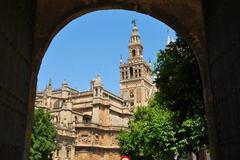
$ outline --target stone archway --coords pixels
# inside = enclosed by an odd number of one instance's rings
[[[214,155],[216,155],[215,159],[224,159],[239,160],[240,144],[240,120],[239,115],[240,111],[239,107],[240,101],[240,77],[239,79],[240,61],[239,51],[240,47],[240,35],[239,31],[240,25],[238,18],[240,14],[237,3],[233,0],[207,0],[209,1],[195,0],[184,1],[180,0],[50,0],[25,0],[21,1],[13,0],[6,2],[0,2],[1,17],[0,30],[0,66],[1,70],[0,81],[0,149],[1,159],[26,159],[29,148],[33,107],[38,72],[42,58],[51,40],[57,32],[69,22],[75,18],[92,11],[108,9],[122,9],[135,11],[149,15],[167,24],[177,31],[192,47],[198,60],[202,76],[210,140]]]
[[[205,43],[204,22],[202,5],[200,0],[193,0],[189,2],[160,0],[161,1],[145,0],[106,0],[102,1],[98,0],[74,0],[70,2],[65,0],[56,0],[48,1],[42,0],[37,2],[34,38],[34,51],[32,76],[31,95],[35,95],[36,79],[41,61],[53,37],[67,24],[74,19],[92,11],[112,9],[122,9],[135,11],[149,15],[167,24],[176,30],[181,35],[182,35],[194,50],[199,63],[203,84],[206,109],[208,120],[209,135],[210,143],[215,153],[216,153],[217,147],[215,123],[215,117],[213,107],[213,97],[211,89],[211,81],[208,66],[208,58],[206,53]],[[31,107],[34,96],[30,98],[29,115],[33,114]],[[29,122],[31,122],[31,117],[29,117]],[[29,128],[31,128],[31,123],[29,123]]]

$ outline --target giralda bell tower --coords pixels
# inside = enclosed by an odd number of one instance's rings
[[[121,96],[125,101],[129,103],[130,107],[134,110],[135,110],[137,106],[147,105],[148,100],[152,96],[155,91],[155,86],[152,81],[152,72],[151,65],[144,60],[143,55],[143,48],[139,34],[138,28],[134,19],[133,22],[133,27],[132,34],[130,38],[128,46],[129,52],[128,59],[127,63],[123,63],[121,59],[120,64],[120,92]]]

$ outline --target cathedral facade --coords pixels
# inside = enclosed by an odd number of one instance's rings
[[[57,143],[57,148],[53,155],[53,160],[120,160],[119,149],[117,137],[121,129],[127,129],[129,120],[137,107],[142,105],[146,105],[148,100],[155,93],[155,87],[152,81],[150,64],[143,59],[143,46],[142,46],[136,23],[134,23],[132,34],[128,45],[129,51],[128,61],[125,64],[121,59],[120,64],[120,96],[118,96],[105,89],[100,76],[98,74],[91,82],[90,89],[87,91],[80,92],[68,86],[67,82],[64,81],[61,88],[57,89],[53,89],[51,80],[43,92],[37,92],[35,106],[44,108],[51,114],[53,122],[57,129],[58,133],[56,141]]]

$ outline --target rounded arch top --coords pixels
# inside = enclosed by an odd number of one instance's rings
[[[151,0],[75,0],[71,1],[63,0],[54,0],[50,1],[44,0],[40,0],[42,1],[37,1],[37,5],[34,38],[34,45],[33,50],[34,54],[33,61],[35,65],[33,69],[38,72],[42,59],[51,41],[56,34],[66,25],[73,20],[87,13],[100,10],[119,9],[134,11],[148,15],[153,17],[165,23],[174,29],[178,33],[184,37],[194,49],[196,48],[200,48],[204,45],[203,18],[201,4],[201,0],[191,0],[186,2],[182,1],[173,1],[161,0],[157,1]]]

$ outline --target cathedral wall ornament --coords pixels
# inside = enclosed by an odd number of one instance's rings
[[[82,135],[81,135],[79,139],[80,142],[89,144],[90,143],[92,142],[92,137],[89,135],[84,135],[86,134]]]

